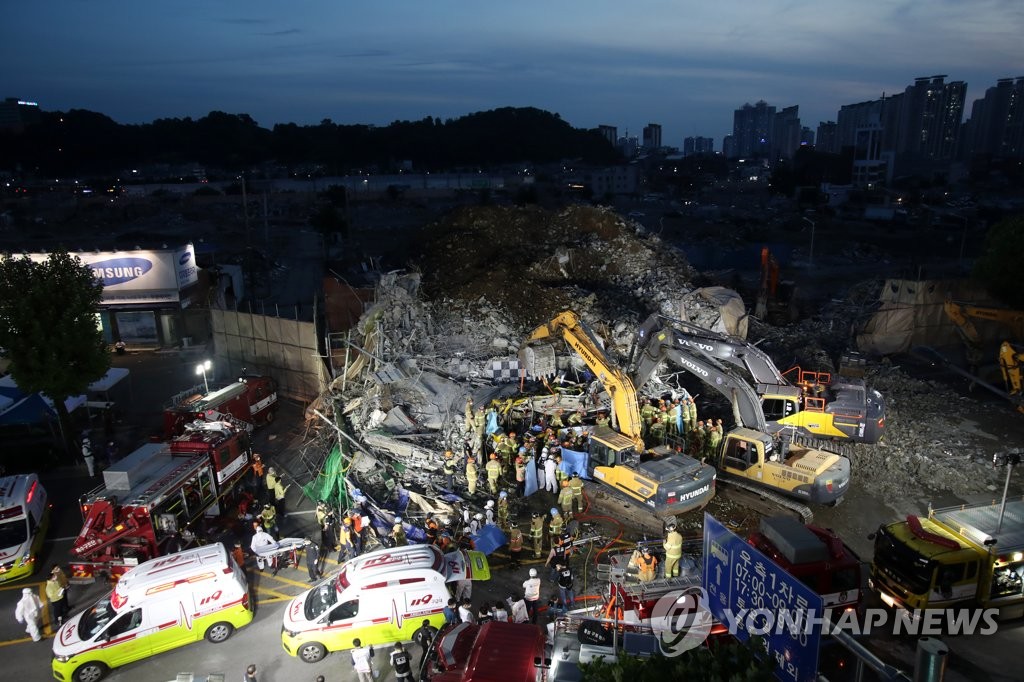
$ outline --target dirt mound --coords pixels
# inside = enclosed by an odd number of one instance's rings
[[[472,207],[459,210],[424,229],[424,255],[417,264],[424,274],[424,289],[429,298],[498,307],[524,328],[545,321],[567,306],[579,309],[583,300],[597,317],[619,318],[624,310],[644,314],[657,308],[661,299],[682,294],[693,273],[680,253],[612,211],[592,207],[572,206],[556,212],[534,207]]]

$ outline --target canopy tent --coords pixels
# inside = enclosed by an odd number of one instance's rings
[[[50,398],[40,393],[28,395],[24,394],[11,376],[0,377],[0,396],[8,400],[0,400],[0,422],[0,426],[5,426],[25,424],[36,424],[56,417],[53,402]],[[86,403],[86,395],[68,397],[65,401],[65,406],[69,414]]]
[[[129,376],[130,372],[127,368],[123,368],[111,367],[103,377],[91,383],[87,388],[88,393],[107,393],[116,385]]]

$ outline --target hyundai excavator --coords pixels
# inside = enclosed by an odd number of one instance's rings
[[[846,445],[856,443],[875,444],[883,435],[885,423],[885,402],[879,391],[866,388],[863,381],[833,377],[830,373],[809,371],[796,367],[784,373],[780,372],[768,355],[756,346],[739,337],[719,333],[679,320],[673,320],[656,314],[649,317],[640,327],[630,358],[631,376],[639,389],[649,380],[666,353],[682,351],[723,361],[746,371],[749,375],[769,432],[774,433],[790,427],[795,431],[793,439],[817,447],[847,451]],[[664,335],[665,341],[656,340],[659,335]],[[793,383],[786,376],[793,375]]]
[[[642,423],[634,387],[627,375],[609,360],[595,336],[573,312],[564,311],[528,335],[519,353],[520,362],[530,376],[539,378],[554,374],[555,362],[554,343],[562,340],[578,354],[603,385],[611,400],[613,428],[598,426],[590,434],[590,448],[587,469],[588,476],[629,500],[640,503],[657,516],[665,516],[704,507],[715,495],[716,469],[689,456],[681,455],[664,446],[648,450],[642,437]]]
[[[778,440],[771,435],[757,394],[745,380],[720,362],[694,349],[691,341],[677,336],[672,329],[659,329],[648,335],[636,358],[636,376],[649,377],[663,360],[671,361],[723,395],[732,405],[736,427],[724,434],[718,452],[711,454],[723,480],[740,488],[754,492],[798,513],[808,522],[812,515],[809,508],[792,502],[789,498],[820,504],[837,504],[849,486],[850,464],[848,459],[837,454],[790,442],[792,434],[782,432]]]

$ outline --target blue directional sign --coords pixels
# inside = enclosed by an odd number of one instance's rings
[[[745,643],[754,635],[761,637],[766,655],[776,662],[776,678],[789,682],[812,682],[816,681],[821,626],[813,621],[822,617],[822,601],[820,596],[737,535],[731,532],[712,516],[705,512],[703,541],[704,545],[703,587],[707,595],[708,607],[717,620],[730,627],[732,634]]]

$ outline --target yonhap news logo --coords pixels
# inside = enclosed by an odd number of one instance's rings
[[[707,595],[701,587],[687,590],[678,590],[667,593],[657,601],[648,620],[651,627],[658,636],[660,653],[667,657],[674,657],[699,646],[707,639],[713,624],[713,616],[707,606]]]
[[[820,613],[813,610],[756,608],[739,610],[723,609],[724,623],[731,635],[743,631],[751,635],[762,636],[787,634],[800,640],[814,633],[825,635],[844,633],[854,636],[865,636],[877,631],[887,632],[895,636],[903,635],[920,636],[990,635],[997,632],[999,609],[923,609],[917,610],[870,608],[861,613],[852,609],[831,610],[827,609]]]

